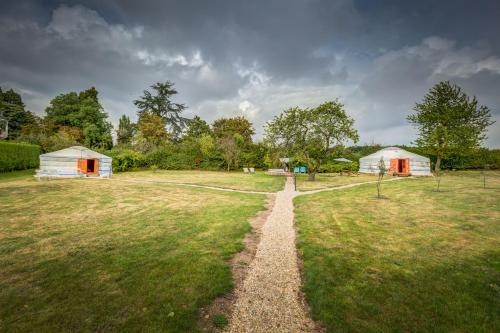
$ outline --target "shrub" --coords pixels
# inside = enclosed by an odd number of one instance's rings
[[[320,166],[319,170],[317,171],[320,173],[331,173],[350,172],[348,171],[354,172],[358,171],[359,167],[359,163],[358,162],[346,163],[338,162],[334,163],[330,162],[331,163],[326,163]]]
[[[0,142],[0,172],[2,172],[35,168],[39,166],[40,147],[36,145],[8,142]]]
[[[121,172],[126,171],[137,169],[145,166],[145,161],[144,157],[141,153],[131,150],[123,149],[119,149],[115,150],[113,149],[109,151],[100,151],[104,154],[112,157],[113,171],[117,172]]]

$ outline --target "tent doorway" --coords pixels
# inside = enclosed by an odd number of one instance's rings
[[[97,175],[98,173],[98,160],[96,159],[79,159],[78,162],[78,167],[79,173],[85,174],[88,175]]]
[[[390,173],[394,174],[403,175],[408,175],[410,172],[409,163],[409,159],[391,159],[390,168]]]

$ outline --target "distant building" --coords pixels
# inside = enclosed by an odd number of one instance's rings
[[[378,167],[380,159],[383,158],[386,168],[388,168],[390,174],[424,176],[428,176],[432,175],[430,167],[430,159],[426,157],[413,153],[407,151],[401,148],[395,147],[386,148],[364,157],[359,160],[359,172],[366,173],[372,173],[376,174],[380,172]]]
[[[112,158],[81,146],[75,146],[50,153],[40,155],[40,167],[36,172],[36,177],[110,177],[112,174]]]

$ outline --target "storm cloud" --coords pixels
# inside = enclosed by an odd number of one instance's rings
[[[179,92],[175,100],[188,105],[187,116],[199,115],[210,122],[221,116],[244,115],[255,124],[257,140],[262,136],[264,123],[288,107],[297,106],[309,107],[337,97],[344,102],[348,111],[355,119],[362,143],[409,144],[415,137],[415,131],[407,124],[406,117],[431,86],[442,80],[454,81],[490,108],[497,123],[490,128],[487,146],[500,147],[500,24],[497,18],[500,13],[500,3],[496,1],[424,1],[403,3],[399,1],[330,1],[308,0],[272,1],[90,1],[21,1],[3,2],[0,14],[0,87],[18,89],[31,112],[42,114],[50,99],[61,93],[95,86],[99,91],[102,102],[113,123],[123,114],[136,118],[132,101],[154,82],[169,80],[174,82]]]

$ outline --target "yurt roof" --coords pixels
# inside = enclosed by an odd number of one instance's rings
[[[40,155],[40,157],[61,158],[91,158],[108,159],[112,159],[107,156],[91,150],[85,147],[81,146],[73,146],[71,147],[56,151]]]
[[[407,151],[401,148],[397,147],[388,147],[366,156],[360,159],[361,160],[365,159],[370,160],[376,159],[379,160],[382,156],[385,159],[409,158],[417,160],[425,161],[429,161],[429,158],[413,153]]]

